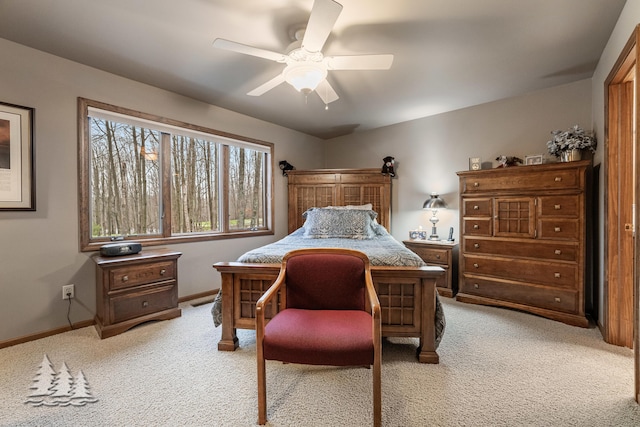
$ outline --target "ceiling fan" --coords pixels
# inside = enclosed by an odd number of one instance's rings
[[[391,67],[393,60],[393,54],[325,56],[321,51],[342,9],[342,5],[333,0],[315,0],[306,28],[297,29],[293,35],[294,41],[287,49],[285,54],[275,52],[219,38],[214,41],[214,47],[275,61],[286,65],[282,72],[246,94],[252,96],[259,96],[285,82],[306,95],[315,91],[326,105],[338,99],[338,95],[326,79],[329,70],[385,70]]]

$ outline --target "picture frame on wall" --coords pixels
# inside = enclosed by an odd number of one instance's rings
[[[34,108],[0,102],[0,211],[24,211],[35,210],[34,132]]]
[[[543,164],[543,157],[542,153],[537,155],[531,155],[525,156],[525,165],[536,165]]]

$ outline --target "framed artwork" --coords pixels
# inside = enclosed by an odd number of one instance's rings
[[[35,210],[35,181],[34,158],[34,109],[0,102],[0,210]]]
[[[535,165],[542,164],[543,162],[543,155],[539,154],[541,155],[533,155],[525,156],[525,165]]]

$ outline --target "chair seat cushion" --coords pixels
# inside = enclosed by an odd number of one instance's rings
[[[367,366],[373,364],[374,345],[373,347],[372,317],[368,312],[360,310],[310,310],[289,308],[281,311],[269,321],[265,328],[263,347],[265,359],[294,363],[314,365],[349,366]]]

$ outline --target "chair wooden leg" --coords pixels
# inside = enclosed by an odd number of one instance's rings
[[[372,373],[373,375],[373,405],[374,427],[381,427],[382,410],[381,405],[381,368],[379,364],[377,366],[375,365]]]
[[[260,355],[257,359],[258,368],[257,371],[258,395],[258,424],[263,425],[267,422],[266,399],[266,383],[265,360]]]

